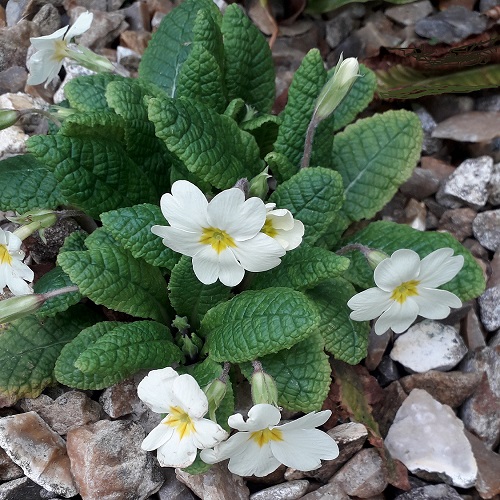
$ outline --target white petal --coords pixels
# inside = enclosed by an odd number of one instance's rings
[[[253,197],[245,201],[243,192],[237,188],[231,188],[220,193],[213,198],[210,203],[207,210],[208,220],[211,226],[222,229],[228,233],[231,237],[237,241],[243,241],[254,237],[264,225],[266,214],[266,210],[263,201],[258,198]]]
[[[173,427],[161,423],[154,428],[142,442],[141,447],[143,450],[150,451],[154,450],[165,444],[169,440],[171,439],[175,431]],[[165,420],[167,419],[163,419],[162,422]]]
[[[19,252],[22,244],[22,240],[16,235],[15,234],[8,231],[4,232],[5,243],[10,254],[11,253],[12,254],[16,252]]]
[[[30,72],[30,75],[27,81],[28,85],[37,85],[44,82],[49,83],[57,76],[62,66],[62,62],[54,59],[52,50],[51,52],[44,50],[36,53],[28,60],[28,68]]]
[[[193,270],[196,276],[203,284],[208,285],[214,283],[219,279],[221,266],[220,262],[222,254],[226,254],[225,257],[230,258],[223,261],[230,266],[234,261],[228,253],[232,253],[227,249],[219,254],[209,245],[205,245],[193,258]],[[231,282],[235,282],[239,283],[243,277],[244,271],[238,264],[238,266],[241,270],[235,270],[236,272]],[[225,277],[227,277],[230,271],[225,272]],[[231,287],[235,285],[227,285]]]
[[[159,448],[158,447],[157,456],[159,462],[162,467],[177,467],[181,468],[186,467],[192,464],[196,458],[197,450],[191,437],[189,436],[181,438],[178,432],[174,432],[171,439]]]
[[[409,328],[418,315],[419,309],[417,304],[411,298],[407,298],[405,302],[401,304],[398,302],[394,301],[390,308],[381,315],[375,324],[375,333],[378,335],[384,334],[390,327],[395,333],[401,333]]]
[[[350,318],[357,321],[361,321],[373,319],[377,317],[390,307],[393,301],[390,298],[392,294],[375,287],[366,290],[355,295],[346,304],[354,311],[350,313]]]
[[[419,315],[429,319],[445,319],[450,313],[450,307],[460,308],[463,302],[454,294],[446,290],[434,289],[427,289],[418,287],[419,295],[411,298],[415,301],[419,308]]]
[[[8,242],[7,238],[8,234],[13,234],[0,228],[0,245],[6,245],[8,248],[7,240]]]
[[[339,449],[337,443],[326,433],[316,429],[301,430],[297,429],[283,434],[283,441],[270,441],[271,449],[275,457],[282,463],[287,466],[303,471],[313,470],[321,466],[321,460],[332,460],[339,456]]]
[[[279,429],[287,432],[292,430],[301,429],[313,429],[319,426],[324,424],[330,417],[332,412],[328,410],[317,412],[312,412],[304,416],[292,421],[277,427]]]
[[[171,226],[188,231],[201,233],[201,228],[210,226],[207,219],[207,209],[208,203],[205,196],[202,191],[193,184],[184,180],[175,181],[171,188],[172,194],[167,193],[162,196],[160,202],[160,206],[163,214]]]
[[[34,37],[30,38],[31,44],[38,50],[48,50],[55,51],[55,42],[64,38],[64,36],[68,29],[68,25],[64,27],[59,29],[53,33],[48,35],[38,37]]]
[[[193,436],[193,442],[198,449],[204,449],[213,447],[227,438],[228,434],[220,425],[208,419],[200,419],[195,422],[195,433]]]
[[[191,418],[198,419],[204,416],[208,411],[208,401],[206,396],[199,386],[197,381],[190,374],[183,374],[175,379],[172,384],[172,394],[178,404],[173,403],[174,406],[180,406]]]
[[[206,245],[201,244],[200,241],[201,233],[190,232],[169,226],[160,226],[156,225],[151,227],[151,232],[156,235],[162,237],[163,244],[176,252],[192,257]]]
[[[245,423],[241,414],[236,414],[229,417],[228,422],[229,426],[240,431],[247,431],[251,432],[261,430],[278,424],[281,418],[281,413],[277,408],[269,404],[256,404],[248,411],[248,418]]]
[[[18,277],[11,272],[7,273],[6,280],[6,285],[11,291],[14,295],[18,296],[23,295],[27,295],[33,293],[33,291],[29,285],[22,279]]]
[[[435,288],[449,281],[455,277],[462,268],[464,263],[464,259],[462,255],[454,256],[452,248],[442,248],[431,253],[422,260],[418,279],[419,279],[421,286],[428,288]]]
[[[69,42],[72,38],[80,35],[86,32],[90,28],[93,18],[93,13],[87,11],[81,14],[70,28],[64,37],[65,40]]]
[[[250,439],[246,444],[239,454],[232,456],[228,464],[229,471],[240,476],[249,476],[254,475],[258,477],[262,477],[268,475],[279,467],[280,463],[273,455],[269,444],[260,447],[256,442]]]
[[[225,286],[233,287],[239,284],[243,279],[245,271],[241,265],[237,260],[232,250],[233,249],[227,249],[219,254],[219,279]]]
[[[262,233],[258,233],[254,238],[246,241],[239,242],[237,247],[232,250],[244,269],[253,272],[260,272],[268,270],[278,266],[281,262],[280,258],[286,253],[282,246],[272,238]]]
[[[274,237],[288,252],[298,247],[302,241],[303,235],[304,237],[305,228],[302,222],[298,220],[294,220],[294,224],[291,230],[286,231],[278,230],[278,234]],[[286,243],[286,247],[283,243],[283,239]]]
[[[34,277],[34,272],[24,263],[20,260],[13,256],[11,266],[13,271],[13,275],[18,277],[29,282],[33,281]]]
[[[139,383],[137,389],[138,397],[156,413],[166,413],[170,411],[172,397],[171,392],[172,383],[179,375],[172,368],[168,367],[163,369],[150,371],[148,375]]]
[[[406,249],[402,249],[394,252],[391,257],[382,261],[376,268],[374,272],[374,280],[377,286],[383,290],[391,292],[398,286],[407,281],[417,278],[420,267],[420,259],[417,253],[411,250]]]
[[[232,456],[235,456],[243,452],[247,442],[251,439],[249,433],[245,432],[239,432],[234,434],[227,440],[219,444],[213,449],[202,450],[200,457],[204,462],[211,464],[225,460]]]
[[[273,228],[278,229],[282,229],[288,231],[292,229],[294,225],[294,220],[292,215],[290,211],[286,209],[277,209],[267,213],[266,219],[271,219]]]

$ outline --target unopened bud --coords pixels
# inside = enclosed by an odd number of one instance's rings
[[[21,115],[20,111],[15,110],[5,109],[0,109],[0,130],[5,129],[15,124],[19,119]]]
[[[9,221],[17,223],[22,225],[14,231],[14,234],[22,240],[25,239],[36,231],[40,231],[40,236],[45,244],[44,229],[50,227],[57,222],[57,215],[54,211],[48,210],[33,210],[25,213],[21,215],[8,217]]]
[[[39,309],[46,299],[42,294],[30,294],[29,295],[25,295],[13,297],[0,301],[0,324],[7,323],[33,313]]]
[[[345,61],[341,55],[333,75],[323,88],[317,100],[315,115],[317,119],[322,120],[330,116],[346,96],[349,92],[356,79],[359,75],[359,64],[356,58],[347,58]]]
[[[251,393],[254,404],[271,404],[277,407],[278,394],[276,384],[273,378],[268,374],[262,370],[255,370],[252,376],[251,383]]]
[[[252,178],[249,183],[249,197],[257,197],[263,199],[266,197],[269,190],[268,182],[267,179],[271,177],[268,173],[268,167],[266,167],[264,171]]]
[[[364,254],[367,261],[371,268],[374,269],[378,266],[381,262],[389,257],[387,254],[380,250],[370,250]]]
[[[227,389],[226,383],[219,379],[216,379],[208,385],[204,390],[208,401],[209,409],[209,415],[211,420],[216,421],[215,414],[225,396]]]

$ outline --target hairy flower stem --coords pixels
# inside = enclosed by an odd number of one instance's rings
[[[61,295],[66,293],[75,292],[79,291],[79,287],[76,285],[71,285],[73,286],[69,286],[54,290],[49,291],[42,294],[43,298],[46,300],[53,297]]]
[[[306,133],[305,143],[304,148],[304,152],[301,163],[301,169],[309,167],[311,157],[312,149],[313,142],[315,133],[317,127],[321,121],[317,116],[316,113],[314,113],[308,126]]]
[[[21,110],[19,111],[20,115],[20,118],[25,115],[30,114],[38,114],[43,116],[54,123],[55,125],[59,127],[61,126],[61,122],[51,114],[51,113],[44,110],[33,108],[29,108],[31,109],[27,109]]]

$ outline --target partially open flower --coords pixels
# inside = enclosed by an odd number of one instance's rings
[[[246,423],[240,413],[229,417],[228,422],[230,426],[240,431],[233,435],[226,441],[211,449],[203,450],[200,455],[203,461],[210,464],[229,459],[228,467],[230,471],[241,476],[247,476],[254,475],[260,477],[266,476],[278,468],[282,464],[303,471],[313,470],[321,466],[321,460],[331,460],[339,456],[339,450],[335,441],[324,432],[315,428],[324,424],[331,414],[329,410],[322,411],[318,413],[313,412],[291,422],[278,426],[281,416],[280,410],[269,404],[257,404],[249,410]]]
[[[227,437],[227,432],[214,422],[203,417],[208,411],[208,399],[194,378],[187,374],[180,375],[174,370],[168,367],[163,369],[151,371],[138,385],[138,397],[156,413],[168,413],[160,424],[150,432],[141,445],[142,449],[150,451],[157,449],[157,458],[162,467],[186,467],[192,464],[196,457],[198,449],[203,449],[212,447]]]
[[[266,203],[266,221],[261,231],[274,239],[287,251],[293,250],[299,246],[302,241],[305,229],[303,224],[300,220],[294,219],[290,211],[286,209],[276,209],[275,203]]]
[[[21,239],[13,233],[0,229],[0,290],[7,286],[14,295],[24,295],[32,293],[32,290],[26,282],[33,282],[34,273],[23,261],[25,254],[20,248],[22,243]]]
[[[442,248],[431,253],[421,260],[416,252],[406,249],[398,250],[378,265],[374,272],[374,281],[377,286],[364,291],[352,297],[347,304],[353,311],[350,315],[351,319],[358,321],[370,320],[380,316],[375,324],[375,333],[381,335],[390,328],[396,333],[400,333],[408,329],[418,315],[430,319],[442,319],[448,316],[450,312],[450,307],[461,307],[462,303],[458,297],[449,291],[437,289],[437,287],[449,281],[455,277],[463,266],[464,260],[462,255],[454,256],[452,248]]]

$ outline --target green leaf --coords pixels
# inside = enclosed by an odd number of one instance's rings
[[[274,286],[285,287],[299,290],[303,290],[314,287],[324,281],[339,275],[347,270],[350,264],[349,259],[337,255],[325,249],[316,247],[310,247],[303,245],[285,254],[280,265],[268,271],[256,274],[253,277],[250,288],[255,290],[262,289]]]
[[[390,255],[395,251],[402,248],[414,250],[422,258],[437,249],[447,247],[453,248],[455,254],[464,256],[464,265],[462,269],[454,279],[440,287],[455,294],[464,302],[480,295],[485,290],[485,282],[482,270],[471,254],[465,247],[449,234],[436,232],[421,232],[408,226],[385,221],[378,221],[371,224],[351,238],[345,241],[345,244],[358,243],[381,250]],[[352,252],[352,265],[346,275],[351,282],[363,288],[374,287],[373,272],[359,252]]]
[[[166,309],[167,287],[160,270],[148,264],[144,261],[136,259],[127,251],[115,245],[107,245],[101,247],[97,246],[85,251],[64,252],[58,256],[58,263],[69,276],[72,282],[78,285],[82,294],[88,297],[97,304],[101,304],[109,308],[143,318],[149,318],[162,322],[168,323],[169,319]]]
[[[148,120],[148,116],[146,99],[150,96],[159,95],[160,89],[152,89],[153,85],[147,85],[139,80],[124,80],[110,83],[106,91],[106,98],[111,108],[123,119],[125,128],[125,139],[127,155],[138,165],[147,176],[154,180],[157,194],[160,196],[170,188],[170,168],[173,161],[172,156],[163,143],[156,137],[154,124]]]
[[[177,99],[164,98],[160,99],[151,99],[149,106],[149,117],[155,124],[157,136],[164,141],[168,149],[182,161],[189,171],[207,182],[220,189],[226,189],[232,187],[238,179],[245,177],[250,178],[261,172],[264,168],[263,162],[259,157],[259,149],[254,139],[249,133],[242,131],[232,119],[218,114],[213,110],[198,102],[189,102],[182,98]]]
[[[78,358],[87,348],[92,346],[99,339],[123,323],[110,321],[108,322],[101,322],[84,329],[69,343],[63,348],[55,364],[54,374],[58,382],[71,387],[86,390],[93,389],[99,387],[103,384],[102,388],[112,385],[113,373],[105,377],[92,373],[83,373],[75,367],[75,363]]]
[[[245,113],[246,106],[244,100],[240,98],[237,98],[230,101],[224,113],[227,116],[238,122],[242,119]]]
[[[442,75],[430,75],[402,65],[396,65],[387,70],[378,70],[376,74],[378,81],[377,93],[381,99],[413,99],[428,95],[437,95],[445,93],[465,93],[488,88],[498,88],[500,84],[500,64],[490,64],[488,65]],[[422,54],[415,54],[421,59]],[[415,51],[419,49],[411,49]]]
[[[220,304],[208,311],[202,322],[202,332],[207,338],[209,354],[216,361],[240,362],[253,360],[262,356],[280,351],[289,348],[308,337],[317,325],[317,312],[308,299],[300,292],[285,288],[276,287],[257,291],[245,291],[228,301]]]
[[[96,219],[102,212],[142,202],[156,202],[157,196],[152,181],[145,176],[128,156],[118,142],[95,137],[66,137],[58,135],[54,136],[32,136],[27,143],[28,149],[52,171],[59,184],[59,189],[72,205],[85,211]]]
[[[82,112],[89,112],[101,110],[110,110],[105,95],[107,85],[111,82],[127,80],[124,77],[110,73],[101,74],[86,76],[81,76],[70,81],[65,85],[64,90],[67,99],[72,107]]]
[[[124,248],[130,251],[135,258],[144,260],[153,266],[166,268],[172,270],[179,259],[180,255],[164,245],[161,238],[151,232],[152,225],[168,225],[159,206],[150,204],[141,204],[108,212],[101,214],[101,220],[105,229],[110,232],[117,242]]]
[[[183,256],[175,266],[172,271],[168,287],[170,291],[170,301],[177,314],[181,316],[187,316],[189,323],[193,329],[197,329],[203,317],[210,309],[218,304],[227,300],[231,297],[231,293],[230,288],[219,282],[214,283],[210,285],[203,285],[195,275],[192,266],[191,258]]]
[[[38,208],[54,209],[67,202],[58,187],[57,181],[52,173],[46,168],[44,164],[31,155],[14,156],[0,161],[0,190],[2,194],[0,198],[0,209],[4,211],[13,210],[21,213]]]
[[[223,19],[221,28],[224,40],[226,83],[229,99],[241,98],[258,111],[262,113],[269,113],[275,100],[275,76],[274,65],[270,48],[266,40],[248,18],[237,5],[229,5],[226,10]]]
[[[314,111],[317,98],[326,82],[327,75],[319,49],[313,49],[308,52],[295,74],[288,93],[288,101],[281,116],[283,121],[275,144],[275,151],[286,156],[295,169],[294,173],[298,171],[303,156],[306,132]],[[289,179],[290,175],[282,176],[282,172],[278,171],[278,182]]]
[[[85,231],[75,231],[66,237],[64,241],[63,245],[60,250],[60,253],[68,251],[72,251],[85,250],[86,247],[84,242],[88,235]]]
[[[281,122],[280,118],[274,115],[261,115],[246,121],[245,121],[240,124],[241,129],[246,131],[253,135],[260,149],[260,155],[262,158],[272,151],[274,143],[276,140]]]
[[[274,151],[267,154],[264,159],[270,168],[273,175],[276,179],[290,179],[298,170],[296,166],[291,163],[285,155]]]
[[[77,306],[52,318],[39,319],[33,315],[27,316],[6,325],[1,335],[0,352],[0,361],[2,368],[0,372],[0,407],[13,405],[18,399],[23,397],[36,398],[45,387],[55,382],[54,367],[56,360],[65,344],[75,338],[81,329],[89,326],[95,320],[95,316],[87,309],[82,306]]]
[[[276,204],[278,208],[285,208],[291,211],[292,215],[303,222],[305,226],[305,232],[304,241],[312,245],[326,230],[335,217],[343,202],[343,187],[341,177],[337,172],[324,168],[318,167],[302,169],[288,180],[278,186],[276,190],[268,200]]]
[[[331,382],[331,370],[328,357],[323,350],[323,340],[320,335],[315,334],[288,349],[260,358],[264,370],[274,378],[278,389],[278,404],[289,410],[308,412],[319,410],[327,396]]]
[[[77,304],[81,300],[82,296],[78,291],[74,291],[50,298],[40,307],[36,313],[37,317],[52,316],[58,313],[66,310],[73,305]],[[58,266],[45,274],[34,284],[34,293],[41,294],[51,291],[74,285],[67,274]]]
[[[401,184],[409,178],[420,157],[423,133],[420,121],[416,114],[405,110],[389,111],[388,112],[357,121],[335,136],[333,151],[334,168],[341,174],[345,189],[345,203],[341,211],[352,221],[358,221],[364,218],[368,219],[374,216],[393,196]]]
[[[169,330],[165,325],[152,321],[137,321],[130,323],[123,323],[116,327],[99,338],[82,352],[74,362],[74,367],[83,372],[109,378],[111,376],[115,377],[115,382],[126,378],[138,371],[144,369],[158,369],[181,361],[183,356],[179,348],[174,344]]]
[[[337,359],[350,364],[356,364],[366,357],[370,327],[367,321],[361,322],[351,320],[349,316],[351,311],[347,306],[347,302],[356,292],[354,288],[347,280],[338,277],[322,284],[307,292],[307,296],[313,301],[319,311],[320,319],[318,330],[325,342],[325,349]]]
[[[61,126],[59,134],[70,137],[80,137],[84,136],[93,137],[100,137],[104,139],[111,139],[121,143],[124,139],[124,130],[125,124],[124,119],[111,111],[104,111],[100,110],[95,112],[79,113],[73,115],[64,120]]]
[[[219,24],[221,14],[212,0],[186,0],[165,17],[154,34],[141,60],[139,68],[139,75],[141,79],[153,83],[166,91],[170,97],[175,97],[181,68],[192,49],[192,43],[195,35],[193,31],[198,12],[203,9]]]
[[[331,222],[326,230],[318,240],[315,245],[327,248],[331,248],[335,247],[345,230],[350,226],[351,222],[345,214],[340,210],[334,220]]]

